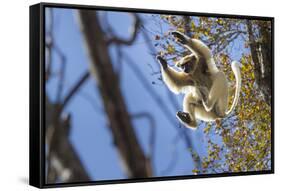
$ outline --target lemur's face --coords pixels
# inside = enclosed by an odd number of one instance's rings
[[[175,65],[176,65],[176,67],[180,68],[183,72],[187,73],[191,73],[193,72],[195,68],[196,62],[197,61],[195,56],[193,55],[188,55],[184,57],[178,61],[177,61]]]

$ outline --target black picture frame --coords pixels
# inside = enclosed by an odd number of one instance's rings
[[[41,3],[31,6],[29,11],[30,15],[30,81],[30,118],[29,171],[29,184],[39,188],[47,188],[73,186],[96,185],[105,184],[128,183],[136,182],[157,181],[187,179],[202,178],[221,177],[249,175],[268,174],[274,173],[274,17],[269,17],[242,15],[221,14],[211,13],[202,13],[179,11],[162,10],[142,9],[115,7],[110,7],[83,5],[49,3],[48,3]],[[47,184],[45,182],[46,167],[45,162],[45,99],[45,90],[44,86],[45,82],[44,74],[45,58],[45,9],[49,7],[55,8],[76,9],[99,10],[124,12],[147,13],[167,14],[176,15],[199,16],[229,18],[271,21],[272,57],[272,75],[271,82],[272,86],[271,113],[271,170],[246,172],[210,174],[163,177],[142,178],[134,179],[110,180],[104,180],[87,182]]]

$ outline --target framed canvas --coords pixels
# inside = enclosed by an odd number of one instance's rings
[[[274,18],[267,17],[185,12],[162,10],[152,10],[44,3],[30,6],[30,185],[42,188],[69,186],[200,178],[263,174],[274,173]]]

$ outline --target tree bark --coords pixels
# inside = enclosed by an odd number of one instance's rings
[[[264,23],[261,21],[257,21],[257,26],[256,26],[260,37],[258,41],[256,38],[254,34],[253,24],[251,21],[247,21],[250,48],[253,62],[255,67],[254,72],[256,80],[256,82],[262,93],[267,104],[271,106],[272,86],[271,82],[272,74],[272,60],[271,49],[272,45],[271,38],[271,28],[267,25],[269,24]]]
[[[69,137],[70,128],[71,128],[70,116],[65,119],[60,119],[60,110],[58,105],[51,104],[46,98],[46,145],[48,145],[48,156],[47,154],[48,168],[47,173],[46,182],[50,184],[55,183],[60,179],[59,183],[84,182],[91,181],[91,180],[78,155],[74,147],[70,142]]]
[[[79,14],[81,29],[84,36],[86,46],[91,63],[90,62],[91,75],[97,82],[98,86],[108,118],[114,142],[118,150],[124,165],[125,165],[128,177],[133,178],[143,178],[152,176],[152,168],[149,160],[145,155],[138,141],[128,112],[118,83],[118,79],[113,68],[107,44],[106,37],[103,32],[96,13],[95,11],[81,10]]]

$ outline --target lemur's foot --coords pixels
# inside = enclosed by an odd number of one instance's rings
[[[189,114],[185,112],[178,111],[176,115],[179,120],[184,126],[188,128],[194,129],[198,126],[197,125],[196,121],[192,121],[192,119],[191,119]]]
[[[156,58],[163,68],[164,69],[166,69],[168,64],[167,65],[167,61],[159,55],[157,55]]]
[[[189,39],[191,39],[182,33],[177,31],[174,31],[170,33],[173,35],[176,40],[177,41],[182,44],[187,44]]]

